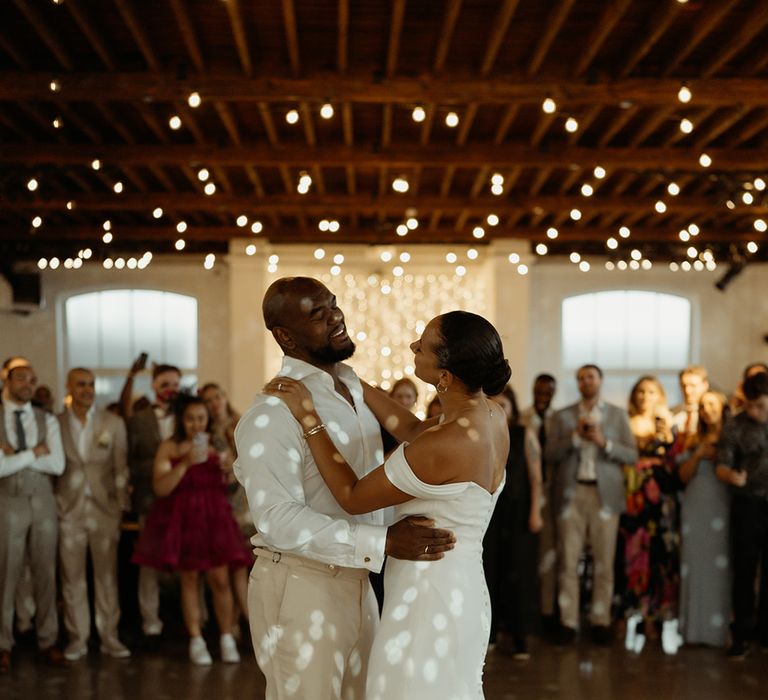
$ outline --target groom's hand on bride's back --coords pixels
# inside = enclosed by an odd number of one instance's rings
[[[456,539],[451,531],[434,527],[434,521],[428,518],[416,516],[409,516],[388,527],[385,552],[389,556],[404,560],[419,560],[424,561],[443,559],[444,553],[454,548]]]

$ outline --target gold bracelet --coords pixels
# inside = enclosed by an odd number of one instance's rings
[[[324,423],[320,423],[320,424],[310,429],[303,433],[303,438],[307,439],[311,436],[316,434],[322,431],[326,430],[326,426]]]

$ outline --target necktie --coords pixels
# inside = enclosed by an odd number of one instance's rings
[[[15,426],[17,441],[17,452],[25,451],[27,448],[26,438],[22,421],[23,410],[14,410],[15,418]]]

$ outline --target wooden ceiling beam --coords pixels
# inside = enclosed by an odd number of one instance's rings
[[[94,108],[101,114],[104,119],[123,139],[126,143],[131,144],[137,143],[135,136],[127,129],[112,111],[109,105],[106,103],[98,102],[100,103],[94,103]]]
[[[342,119],[343,137],[345,146],[350,147],[354,146],[354,136],[353,117],[352,106],[348,103],[342,103]]]
[[[456,24],[462,5],[462,0],[448,0],[444,14],[439,36],[433,64],[433,70],[435,74],[441,73],[445,65]]]
[[[56,32],[52,29],[39,10],[39,3],[30,2],[27,0],[15,0],[15,3],[19,10],[26,18],[51,52],[62,66],[69,70],[74,70],[74,63],[67,49],[62,45]]]
[[[198,72],[202,73],[206,72],[205,62],[194,26],[187,10],[185,0],[169,0],[180,32],[188,53],[194,65]]]
[[[293,0],[282,0],[283,19],[284,23],[287,48],[292,73],[295,77],[301,73],[301,65],[297,25],[294,5]]]
[[[568,143],[574,146],[580,139],[599,115],[603,108],[601,105],[594,105],[587,110],[584,114],[579,116],[578,121],[579,126],[577,131],[568,135]]]
[[[493,240],[512,238],[546,243],[550,246],[568,245],[569,240],[581,242],[601,242],[616,234],[615,226],[558,227],[560,235],[555,242],[547,238],[545,226],[522,227],[502,224],[495,227],[486,227],[486,237],[481,243],[472,236],[472,225],[466,222],[458,231],[455,225],[435,228],[420,226],[403,238],[396,235],[395,228],[400,221],[392,220],[384,225],[352,227],[343,225],[337,233],[323,234],[316,226],[302,227],[265,227],[262,234],[248,238],[244,231],[233,224],[229,226],[190,225],[183,235],[187,242],[213,242],[247,238],[249,242],[296,243],[359,243],[387,245],[429,244],[449,243],[482,246]],[[139,242],[170,245],[179,235],[173,226],[141,225],[114,226],[119,235],[109,251],[113,257],[120,254],[122,244]],[[98,241],[98,225],[58,225],[48,230],[44,225],[35,235],[36,240],[49,244],[70,241]],[[632,246],[642,243],[681,244],[678,237],[679,226],[662,227],[633,227],[628,245]],[[746,242],[755,239],[754,230],[717,229],[707,227],[705,240],[707,245],[719,243]],[[9,233],[8,238],[29,239],[29,225],[4,227]]]
[[[385,74],[389,79],[394,75],[396,71],[399,51],[399,47],[403,24],[406,4],[406,0],[393,0],[392,5],[392,14],[386,59]]]
[[[500,120],[494,136],[494,144],[499,144],[503,143],[509,130],[517,115],[519,108],[517,105],[508,105],[501,120]]]
[[[228,104],[220,101],[215,101],[214,107],[233,144],[240,145],[242,141],[238,126],[234,116]]]
[[[573,76],[577,77],[583,75],[589,67],[610,33],[629,7],[633,0],[613,0],[604,10],[593,30],[586,42],[584,48],[574,69]]]
[[[606,147],[615,136],[637,115],[639,109],[635,104],[623,110],[610,126],[602,134],[598,139],[597,144],[601,148]]]
[[[348,47],[349,29],[349,0],[338,0],[337,21],[337,69],[340,74],[344,74],[347,72],[349,63]]]
[[[299,112],[301,116],[301,121],[307,143],[310,147],[316,147],[317,141],[312,116],[309,106],[306,102],[300,102],[299,107]]]
[[[749,110],[740,105],[731,110],[729,114],[723,115],[718,119],[714,120],[713,124],[706,129],[701,130],[697,130],[694,142],[694,147],[701,148],[713,141],[720,135],[725,132],[746,116]]]
[[[768,127],[768,110],[756,110],[746,122],[739,131],[735,133],[733,137],[728,140],[728,148],[735,147],[749,140]]]
[[[104,144],[87,148],[74,144],[7,144],[0,149],[0,163],[53,164],[73,164],[88,165],[95,156],[115,165],[125,164],[132,165],[206,163],[212,165],[240,166],[250,164],[265,167],[287,166],[305,168],[315,164],[323,166],[413,167],[419,165],[426,167],[442,167],[453,164],[459,167],[479,167],[483,165],[507,167],[511,164],[532,168],[576,165],[587,169],[598,166],[702,172],[698,162],[700,150],[696,148],[591,148],[580,146],[554,147],[544,150],[516,144],[498,144],[478,143],[462,148],[446,145],[429,144],[425,146],[413,144],[380,150],[377,144],[358,144],[352,147],[337,145],[321,145],[309,150],[305,145],[247,144],[220,147],[206,144],[179,145],[175,144],[151,145]],[[766,154],[762,149],[739,149],[715,148],[708,151],[713,160],[712,172],[765,170]],[[756,133],[765,126],[766,112],[750,128]],[[44,119],[40,123],[52,133],[57,132]]]
[[[106,67],[113,71],[117,69],[117,63],[111,51],[102,37],[102,33],[94,24],[92,19],[80,0],[67,0],[65,5],[75,20],[95,51]]]
[[[700,70],[700,74],[704,77],[709,78],[717,72],[750,43],[765,27],[768,23],[768,3],[762,2],[756,2],[752,11],[746,16],[740,28]]]
[[[635,132],[630,139],[628,144],[632,147],[638,147],[659,128],[662,124],[671,119],[676,110],[675,106],[657,110],[649,116],[644,125]]]
[[[419,141],[421,145],[428,145],[434,121],[436,110],[436,106],[433,104],[429,104],[425,106],[425,118],[421,126],[420,136]]]
[[[380,142],[382,148],[389,148],[391,142],[392,120],[392,105],[386,103],[383,108],[382,119],[381,137]]]
[[[526,71],[529,76],[535,75],[541,66],[553,42],[560,30],[574,4],[575,0],[559,0],[556,6],[553,7],[546,19],[544,30],[537,43],[527,67]]]
[[[473,123],[477,113],[478,107],[477,103],[472,103],[467,106],[467,108],[461,120],[456,140],[456,145],[460,147],[464,146],[466,143]]]
[[[14,60],[16,64],[23,68],[28,69],[30,65],[29,59],[26,53],[16,42],[12,40],[9,33],[0,32],[0,47]]]
[[[662,73],[665,77],[671,75],[695,49],[720,23],[726,14],[737,6],[740,0],[735,0],[731,2],[710,3],[704,8],[698,20],[692,28],[687,38],[680,43],[680,48],[666,64]]]
[[[158,72],[160,69],[159,61],[146,32],[138,17],[132,4],[131,0],[114,0],[122,17],[138,46],[147,64],[153,71]]]
[[[385,179],[384,192],[378,196],[362,193],[354,196],[316,193],[301,195],[294,192],[284,195],[272,195],[264,201],[255,201],[248,195],[229,195],[221,193],[209,197],[198,191],[191,193],[148,192],[139,194],[127,192],[120,195],[109,193],[98,193],[78,198],[79,211],[144,211],[149,206],[160,206],[171,211],[225,212],[233,209],[248,212],[329,212],[365,214],[382,210],[402,213],[409,205],[424,211],[439,208],[445,212],[466,211],[484,217],[490,210],[500,214],[507,212],[541,210],[553,213],[579,208],[583,213],[614,211],[647,214],[662,218],[654,212],[655,197],[642,198],[634,196],[602,195],[586,198],[579,195],[552,195],[531,197],[528,193],[513,194],[506,198],[484,196],[475,198],[420,196],[413,200],[394,194],[389,194]],[[668,215],[725,209],[708,197],[696,196],[679,196],[667,199]],[[3,209],[10,211],[36,210],[45,211],[65,210],[66,199],[52,198],[4,199]],[[759,203],[751,206],[739,206],[736,211],[752,214],[765,214],[768,210],[768,204]],[[191,173],[196,180],[196,173],[190,168]]]
[[[474,102],[485,104],[539,104],[550,95],[563,107],[600,104],[614,107],[623,102],[649,107],[676,104],[681,80],[669,78],[633,78],[593,83],[579,79],[544,79],[501,76],[492,80],[459,75],[415,79],[399,77],[379,80],[369,75],[339,75],[335,73],[319,72],[305,78],[250,78],[234,74],[212,74],[183,78],[171,73],[71,73],[64,78],[55,72],[14,71],[0,71],[0,100],[27,101],[51,99],[50,82],[56,78],[63,83],[58,99],[76,102],[111,101],[170,102],[187,99],[190,92],[197,90],[207,99],[231,102],[287,102],[303,100],[320,103],[330,98],[337,103],[345,101],[364,104],[395,104],[408,105],[431,102],[447,106],[456,106]],[[765,79],[758,77],[725,77],[689,80],[697,106],[768,105],[768,92],[765,88]]]
[[[637,65],[655,45],[677,16],[682,4],[678,2],[665,2],[652,4],[658,9],[642,32],[639,32],[639,38],[634,47],[628,51],[629,56],[618,72],[619,77],[627,77]]]
[[[250,49],[247,36],[242,18],[240,4],[240,0],[228,0],[224,4],[228,15],[238,56],[244,75],[248,77],[252,75],[253,71],[253,67]]]
[[[516,10],[519,0],[504,0],[502,5],[492,23],[492,29],[486,45],[486,50],[484,54],[480,68],[480,76],[486,76],[491,72],[509,28],[513,16]]]

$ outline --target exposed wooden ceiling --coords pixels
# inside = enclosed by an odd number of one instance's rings
[[[687,246],[709,247],[719,260],[758,257],[745,247],[764,238],[754,221],[768,218],[768,202],[760,178],[768,180],[768,1],[749,0],[261,0],[0,0],[0,252],[6,262],[48,255],[72,256],[87,245],[97,257],[142,251],[169,252],[178,238],[186,239],[185,253],[222,252],[232,236],[281,242],[484,243],[499,237],[520,237],[547,244],[551,253],[605,253],[626,258],[634,246],[650,257],[685,259]],[[420,223],[402,239],[395,230],[410,216]],[[701,232],[687,243],[680,240],[680,231],[694,222]],[[408,193],[394,192],[391,182],[399,176],[408,180]],[[308,194],[296,191],[302,173],[312,177]],[[321,219],[339,221],[336,233],[318,229]],[[493,175],[504,177],[500,195],[490,191]],[[106,220],[111,223],[112,243],[101,242]],[[684,84],[693,94],[689,103],[677,99]],[[331,119],[319,115],[324,103],[334,106]],[[553,114],[541,109],[547,97],[557,104]],[[199,108],[187,104],[193,91],[201,96]],[[690,134],[679,129],[683,118],[694,124]],[[565,129],[569,117],[579,123],[575,133]],[[445,123],[449,112],[459,117],[456,127]],[[287,123],[288,110],[297,110],[298,122]],[[617,235],[620,226],[631,230],[628,240]],[[423,121],[412,119],[416,107],[423,108]],[[169,126],[173,115],[181,119],[180,129]],[[619,242],[616,250],[605,247],[609,237]],[[708,168],[699,163],[703,153],[712,159]],[[249,232],[254,221],[261,222],[261,233]],[[487,224],[488,214],[498,215],[498,225]]]

